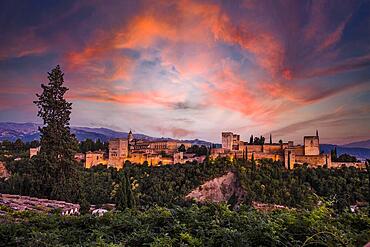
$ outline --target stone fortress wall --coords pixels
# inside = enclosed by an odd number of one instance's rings
[[[270,144],[252,144],[240,141],[240,139],[230,138],[237,135],[236,135],[231,132],[222,132],[222,149],[213,150],[211,153],[213,158],[220,156],[229,156],[235,158],[244,158],[250,160],[270,159],[283,162],[286,168],[291,169],[296,165],[305,164],[312,166],[322,166],[326,165],[331,168],[331,155],[320,153],[319,133],[316,131],[316,136],[305,136],[303,139],[303,145],[296,145],[291,141],[284,143],[272,143],[272,138]],[[231,139],[233,143],[230,143]]]

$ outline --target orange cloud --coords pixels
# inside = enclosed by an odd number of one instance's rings
[[[251,23],[245,22],[241,25],[235,26],[226,14],[221,9],[219,5],[186,0],[182,0],[175,3],[161,2],[157,5],[149,6],[141,12],[131,21],[120,26],[111,32],[101,32],[91,44],[86,47],[82,52],[74,52],[68,55],[71,66],[82,64],[101,57],[105,54],[115,50],[124,49],[141,49],[151,47],[158,41],[163,40],[172,48],[176,48],[176,43],[183,47],[187,44],[196,44],[212,46],[213,42],[222,41],[227,43],[236,44],[254,54],[258,63],[270,72],[274,74],[279,73],[282,65],[284,49],[282,45],[276,37],[271,33],[261,28],[255,23]],[[162,15],[161,11],[169,6],[171,6],[172,13],[168,15]],[[181,57],[181,48],[177,49],[178,54],[166,57],[168,58]],[[201,66],[194,66],[188,69],[197,69]],[[204,60],[208,58],[203,57]]]
[[[125,105],[131,105],[129,104],[138,105],[152,106],[155,105],[164,106],[170,108],[181,99],[182,96],[172,95],[163,91],[131,91],[120,93],[110,91],[106,89],[96,89],[88,88],[79,93],[72,93],[67,97],[74,100],[83,100],[96,102],[111,103],[117,103]]]
[[[319,101],[330,97],[344,92],[348,92],[348,90],[358,90],[366,86],[367,82],[366,80],[362,80],[357,82],[356,84],[348,83],[340,85],[336,85],[334,88],[330,87],[325,87],[325,85],[319,84],[316,82],[314,83],[297,86],[279,82],[260,83],[260,90],[266,92],[270,96],[276,99],[283,99],[302,105],[314,103]],[[297,105],[293,106],[297,108]]]
[[[127,56],[123,56],[117,53],[112,50],[113,42],[107,38],[103,38],[101,41],[99,37],[94,43],[90,45],[85,48],[80,52],[72,52],[68,54],[66,58],[67,70],[77,72],[84,75],[90,79],[104,79],[110,81],[118,80],[122,80],[128,79],[134,64],[134,60]],[[105,65],[108,61],[112,65]],[[108,34],[102,34],[103,37]],[[84,78],[80,78],[81,80],[86,79]]]
[[[268,116],[270,122],[275,117],[280,109],[281,105],[279,102],[272,100],[266,100],[266,97],[257,90],[252,84],[241,78],[238,73],[236,73],[230,68],[227,65],[222,71],[214,75],[214,77],[210,80],[211,84],[204,84],[203,89],[207,95],[208,104],[217,106],[237,112],[238,112],[258,122],[263,121]]]

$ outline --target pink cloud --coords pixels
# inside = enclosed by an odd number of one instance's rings
[[[351,17],[351,15],[350,15],[343,21],[342,21],[332,33],[329,33],[322,43],[318,48],[318,52],[329,48],[339,42],[342,37],[343,31],[349,21]]]
[[[183,138],[193,134],[196,132],[187,129],[175,127],[169,127],[157,126],[159,127],[155,127],[154,130],[159,132],[162,136],[166,136],[170,135],[171,137],[178,138]]]
[[[230,67],[226,64],[224,68],[210,78],[209,84],[204,84],[203,89],[208,96],[207,100],[209,105],[212,105],[238,112],[258,122],[264,121],[268,115],[271,122],[276,117],[282,105],[278,102],[274,101],[266,100],[265,96],[259,91],[249,82],[244,79]]]
[[[131,91],[119,93],[105,89],[92,89],[90,88],[78,93],[72,93],[67,97],[73,100],[84,100],[88,101],[108,103],[108,102],[121,104],[126,105],[124,104],[131,105],[129,104],[137,105],[152,106],[153,104],[162,106],[171,107],[174,103],[178,102],[179,98],[175,96],[162,91]]]

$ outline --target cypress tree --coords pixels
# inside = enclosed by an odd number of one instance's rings
[[[136,203],[135,198],[133,192],[131,188],[131,185],[130,180],[127,174],[125,174],[126,189],[127,199],[127,204],[128,208],[134,208],[136,207]]]
[[[256,162],[254,156],[254,152],[252,152],[251,162],[252,164],[252,178],[254,181],[256,174]]]
[[[121,178],[121,180],[118,189],[116,193],[116,206],[118,210],[123,210],[127,208],[135,208],[136,206],[136,202],[133,191],[132,190],[130,181],[126,172],[124,172]]]
[[[270,144],[272,144],[272,135],[270,133]]]
[[[37,94],[38,100],[34,101],[38,108],[38,116],[42,118],[44,126],[39,129],[41,135],[40,140],[41,147],[40,152],[36,160],[34,165],[39,167],[38,170],[44,170],[40,174],[42,182],[47,189],[45,196],[58,199],[70,201],[76,201],[79,193],[79,180],[76,171],[76,163],[74,156],[78,149],[78,143],[75,137],[71,134],[69,125],[72,103],[67,102],[64,97],[65,94],[69,89],[63,85],[64,81],[63,74],[58,64],[48,75],[49,82],[47,85],[43,84],[41,86],[43,90],[42,94]]]
[[[41,136],[40,141],[41,145],[40,154],[46,154],[51,160],[73,160],[74,155],[78,149],[78,143],[75,137],[70,132],[69,124],[72,107],[72,103],[67,102],[64,97],[65,93],[68,91],[68,87],[63,86],[64,80],[62,72],[58,64],[48,75],[49,82],[47,85],[43,84],[41,86],[43,90],[42,94],[37,94],[38,100],[34,101],[38,108],[38,116],[43,119],[44,126],[39,129]]]
[[[116,193],[116,208],[119,210],[123,210],[127,208],[128,204],[127,200],[126,187],[127,183],[126,185],[125,176],[120,182],[118,189]]]

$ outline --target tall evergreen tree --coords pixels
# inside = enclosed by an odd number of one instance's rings
[[[68,87],[63,86],[64,80],[62,72],[58,64],[48,75],[49,82],[47,85],[43,84],[41,86],[43,90],[42,94],[37,94],[38,100],[34,101],[38,108],[38,116],[42,118],[44,123],[43,127],[39,128],[41,135],[41,148],[40,153],[46,154],[50,159],[55,160],[67,159],[71,160],[78,149],[76,138],[71,134],[69,125],[72,103],[67,102],[64,97],[65,93],[68,91]]]
[[[131,185],[130,181],[126,172],[124,172],[121,178],[121,180],[115,196],[117,209],[122,210],[126,209],[127,208],[134,208],[136,207],[136,203],[134,195],[131,189]]]
[[[76,138],[70,132],[69,124],[72,104],[66,101],[64,95],[69,89],[63,85],[64,81],[62,72],[58,64],[48,75],[49,82],[47,85],[41,84],[43,90],[42,94],[37,94],[38,100],[34,101],[38,108],[38,116],[42,118],[44,123],[43,127],[39,129],[41,135],[40,142],[41,146],[40,153],[34,162],[34,166],[37,166],[37,170],[41,170],[39,182],[40,190],[47,197],[70,201],[74,201],[78,199],[79,191],[79,179],[76,170],[76,162],[73,157],[78,148],[78,143]]]
[[[126,172],[125,174],[126,190],[128,207],[130,208],[134,208],[136,207],[136,203],[134,194],[132,190],[131,185],[130,179],[127,174]]]
[[[263,145],[265,142],[265,137],[261,136],[260,135],[259,142],[258,144]]]

